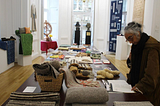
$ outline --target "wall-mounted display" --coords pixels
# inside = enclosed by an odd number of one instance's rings
[[[123,4],[123,0],[111,0],[111,4],[110,15],[110,28],[109,43],[109,51],[112,52],[116,52],[116,45],[117,35],[119,35],[121,30],[122,16],[122,10]]]

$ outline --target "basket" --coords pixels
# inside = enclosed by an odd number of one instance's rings
[[[63,79],[63,73],[59,74],[59,75],[56,79],[52,76],[45,76],[37,75],[37,72],[36,74],[36,78],[39,83],[41,90],[42,91],[52,91],[56,92],[61,90],[62,83]]]

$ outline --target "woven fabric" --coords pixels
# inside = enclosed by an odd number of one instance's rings
[[[6,106],[25,106],[23,105],[28,106],[56,106],[56,102],[54,101],[28,101],[22,100],[24,101],[16,100],[10,100]],[[58,105],[57,104],[57,106],[58,106]]]
[[[19,34],[20,38],[19,52],[19,54],[27,55],[31,55],[32,53],[32,49],[33,35],[31,34]]]
[[[1,41],[0,39],[0,48],[4,50],[7,50],[7,63],[9,64],[14,62],[15,60],[15,41],[14,40],[6,41]]]
[[[60,98],[60,94],[58,93],[45,92],[43,93],[30,93],[16,92],[12,92],[10,95],[9,101],[6,106],[21,106],[19,105],[23,106],[21,105],[37,106],[58,106],[59,104]]]

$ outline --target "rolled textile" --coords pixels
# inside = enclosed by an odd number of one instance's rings
[[[99,88],[95,87],[71,87],[73,88],[69,88],[67,89],[66,98],[66,103],[70,103],[74,104],[72,103],[85,104],[96,104],[94,103],[100,104],[98,103],[102,104],[107,102],[108,100],[109,99],[107,90],[103,87],[97,87]]]

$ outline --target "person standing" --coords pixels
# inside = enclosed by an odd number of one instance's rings
[[[160,60],[160,42],[159,42],[154,38],[151,36],[149,36],[145,33],[141,31],[142,25],[138,23],[134,22],[130,22],[125,28],[124,31],[124,35],[127,41],[131,43],[132,43],[131,51],[129,56],[127,60],[127,64],[130,69],[129,75],[128,73],[127,76],[127,82],[132,85],[132,90],[138,92],[142,93],[145,97],[149,99],[152,104],[156,106],[160,106],[160,95],[159,97],[160,91]]]

